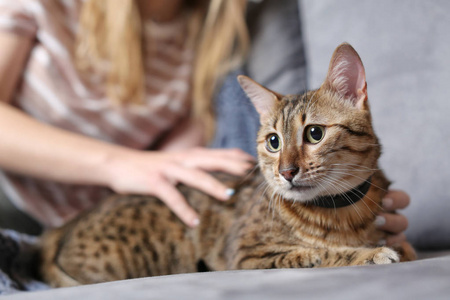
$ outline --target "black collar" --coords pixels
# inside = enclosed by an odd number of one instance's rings
[[[348,206],[354,204],[365,196],[369,189],[371,185],[371,177],[367,178],[363,183],[356,187],[351,190],[341,194],[326,196],[322,196],[314,199],[307,203],[307,205],[315,206],[325,208],[339,208]]]

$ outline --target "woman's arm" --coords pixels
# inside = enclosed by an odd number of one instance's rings
[[[0,103],[0,167],[13,172],[55,181],[76,184],[108,185],[106,174],[106,167],[111,159],[121,151],[126,151],[120,147],[108,144],[89,138],[46,125],[37,121],[18,110],[4,103]]]
[[[0,168],[23,174],[62,182],[107,185],[104,173],[103,166],[108,159],[108,154],[120,149],[97,141],[48,126],[37,121],[5,103],[10,102],[32,47],[33,42],[32,37],[3,32],[0,35],[0,43],[2,47],[0,54]]]
[[[198,221],[197,215],[187,204],[185,200],[175,187],[176,183],[183,183],[197,188],[219,199],[227,200],[227,187],[209,175],[205,171],[222,171],[234,174],[243,174],[250,166],[249,155],[237,150],[218,150],[196,149],[168,153],[139,151],[103,142],[41,123],[5,103],[9,102],[22,72],[32,44],[29,38],[22,36],[0,33],[0,42],[2,49],[0,56],[0,87],[1,91],[0,106],[0,168],[21,174],[39,178],[74,184],[100,185],[109,187],[117,192],[155,195],[165,202],[187,225],[194,226]]]

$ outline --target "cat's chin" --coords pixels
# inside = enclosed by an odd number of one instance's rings
[[[283,189],[285,188],[278,189],[278,194],[282,196],[285,200],[288,200],[296,202],[307,202],[313,199],[318,196],[319,192],[319,188],[312,186],[292,186],[292,187],[288,189]]]

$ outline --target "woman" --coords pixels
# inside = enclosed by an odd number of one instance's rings
[[[109,1],[98,0],[76,1],[6,1],[0,8],[0,42],[3,46],[0,58],[0,128],[9,130],[0,130],[0,168],[6,171],[0,178],[1,187],[14,205],[46,226],[57,226],[105,196],[109,191],[155,195],[168,205],[188,226],[196,226],[199,218],[174,187],[179,182],[202,190],[221,200],[226,200],[232,191],[205,172],[215,170],[240,175],[251,167],[252,156],[238,150],[212,150],[201,148],[212,135],[214,120],[211,107],[211,100],[218,79],[241,62],[247,49],[248,39],[244,19],[245,1],[202,0],[190,1],[175,0]],[[397,234],[393,239],[402,239],[401,233],[406,227],[406,220],[402,215],[387,214],[379,218],[382,228]],[[392,209],[405,207],[410,199],[402,192],[391,192],[385,203],[390,204]]]

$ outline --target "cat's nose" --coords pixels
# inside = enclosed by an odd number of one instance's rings
[[[299,168],[297,167],[291,167],[286,169],[280,170],[280,174],[288,181],[291,182],[292,180],[299,171]]]

